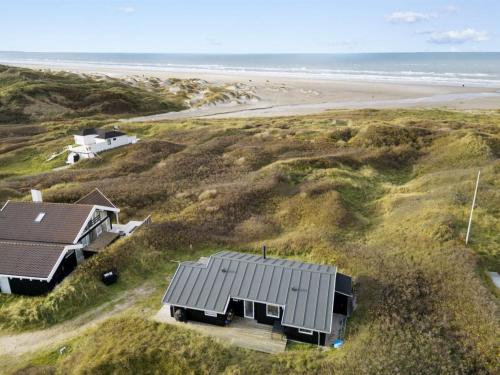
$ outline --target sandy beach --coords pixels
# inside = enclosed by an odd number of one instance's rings
[[[161,79],[174,78],[199,78],[215,84],[242,83],[249,87],[259,99],[241,104],[234,103],[191,109],[180,112],[133,118],[126,121],[149,121],[198,117],[250,117],[310,114],[332,109],[369,108],[440,108],[472,110],[477,109],[500,109],[500,88],[494,87],[463,86],[460,82],[453,86],[449,85],[429,84],[406,82],[375,82],[355,80],[334,80],[320,77],[283,75],[274,73],[248,72],[193,71],[148,69],[141,67],[100,66],[96,65],[72,64],[58,65],[50,62],[38,63],[21,63],[15,65],[36,69],[62,70],[78,73],[105,75],[118,78],[124,78],[133,76],[146,77],[157,77]]]

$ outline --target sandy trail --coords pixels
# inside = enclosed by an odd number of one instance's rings
[[[425,97],[398,99],[373,100],[361,101],[346,101],[315,103],[273,105],[262,103],[253,106],[245,105],[240,105],[231,107],[225,106],[215,106],[208,108],[190,109],[182,111],[130,118],[120,120],[123,122],[143,122],[195,118],[217,118],[266,117],[300,115],[313,114],[335,109],[386,108],[404,108],[421,107],[428,108],[449,106],[449,108],[459,108],[460,104],[471,101],[480,99],[485,103],[497,103],[500,107],[500,92],[473,92],[469,93],[460,93],[442,94]]]
[[[0,354],[8,356],[19,356],[31,352],[52,347],[58,344],[62,344],[66,341],[79,335],[84,331],[95,326],[111,317],[119,314],[132,307],[136,301],[151,293],[154,289],[146,286],[142,286],[135,289],[123,293],[116,298],[71,320],[56,325],[46,329],[21,333],[12,335],[0,336]]]

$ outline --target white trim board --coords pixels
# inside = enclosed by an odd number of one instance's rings
[[[97,209],[105,211],[117,212],[118,214],[119,210],[120,209],[114,209],[110,207],[106,207],[97,205],[94,205],[92,209],[84,222],[77,235],[73,241],[73,244],[77,244],[78,241],[84,232],[87,224]]]
[[[243,300],[244,304],[244,318],[255,319],[255,305],[254,301],[250,300]],[[252,314],[251,316],[247,316],[247,310],[246,303],[249,302],[252,304]]]
[[[266,304],[266,315],[267,317],[276,318],[280,318],[280,310],[281,306],[280,305],[272,304]],[[277,315],[269,314],[269,306],[276,307],[278,308],[278,313]]]
[[[11,200],[7,200],[7,202],[5,202],[5,203],[0,210],[0,211],[4,211],[3,210],[7,205],[10,201]]]

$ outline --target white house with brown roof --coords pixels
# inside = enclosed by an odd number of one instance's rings
[[[73,204],[42,202],[40,191],[32,190],[33,202],[17,202],[9,201],[0,209],[0,292],[31,295],[42,294],[50,290],[74,269],[85,258],[100,250],[118,238],[119,233],[113,230],[113,218],[118,216],[119,210],[100,190],[96,189]]]
[[[75,145],[69,146],[68,149],[69,153],[67,159],[67,164],[73,164],[81,159],[94,158],[98,153],[109,150],[114,148],[136,143],[139,139],[134,136],[130,136],[120,131],[114,130],[108,130],[89,128],[74,134],[74,139]]]

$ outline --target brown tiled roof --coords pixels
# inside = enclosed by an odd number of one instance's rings
[[[64,250],[65,245],[47,244],[24,242],[25,243],[18,242],[0,241],[0,275],[6,275],[39,278],[47,278],[50,274]]]
[[[93,205],[79,204],[49,203],[43,202],[8,202],[0,213],[0,240],[36,242],[68,244],[72,244],[93,208]],[[35,219],[41,213],[46,213],[40,222],[36,222]]]
[[[83,204],[100,205],[100,206],[116,208],[116,207],[99,189],[95,188],[95,189],[74,203],[79,204]]]

